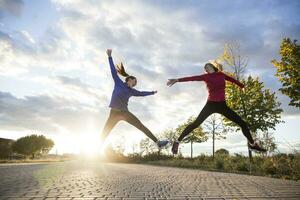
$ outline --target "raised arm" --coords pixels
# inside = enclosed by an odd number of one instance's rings
[[[193,76],[180,78],[179,77],[178,82],[182,82],[195,81],[204,81],[206,76],[204,73],[203,75]]]
[[[153,95],[158,92],[156,91],[139,91],[135,89],[130,90],[132,91],[132,95],[135,96],[144,96]]]
[[[167,83],[168,86],[171,86],[177,82],[181,82],[196,81],[204,81],[206,76],[206,74],[201,75],[195,76],[186,77],[175,79],[169,79]]]
[[[243,84],[237,80],[225,74],[224,73],[225,79],[226,80],[237,85],[241,88],[244,88],[244,84]]]
[[[118,75],[116,69],[111,55],[112,51],[111,49],[107,49],[106,54],[107,52],[110,67],[111,73],[114,80],[115,84],[119,84],[123,83],[123,82]]]

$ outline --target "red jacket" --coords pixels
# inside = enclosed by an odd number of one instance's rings
[[[177,79],[179,82],[196,81],[203,81],[206,83],[209,95],[208,97],[208,101],[214,101],[216,102],[225,101],[225,80],[229,81],[237,85],[241,88],[245,86],[237,80],[221,72],[216,72],[214,73],[210,73],[197,76],[186,77]]]

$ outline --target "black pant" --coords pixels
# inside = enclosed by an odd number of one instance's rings
[[[102,133],[101,138],[104,141],[116,124],[120,121],[125,121],[134,126],[143,132],[151,139],[155,142],[159,141],[157,139],[148,128],[144,126],[138,118],[130,112],[128,111],[126,111],[111,109],[109,116],[109,117],[107,120]]]
[[[227,106],[225,101],[221,102],[218,102],[208,101],[194,122],[188,125],[184,130],[178,139],[178,141],[182,141],[185,136],[186,136],[195,129],[202,124],[203,121],[213,113],[217,113],[221,114],[230,120],[234,122],[240,126],[244,135],[248,140],[251,144],[252,143],[254,142],[248,127],[245,121],[243,121],[241,117],[231,109]]]

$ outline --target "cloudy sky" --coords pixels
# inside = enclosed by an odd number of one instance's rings
[[[258,77],[264,82],[266,87],[276,92],[284,110],[282,117],[285,123],[278,125],[274,133],[280,151],[289,151],[291,145],[300,147],[300,134],[297,128],[300,118],[299,109],[288,106],[288,98],[277,92],[281,84],[274,76],[275,70],[270,61],[278,56],[280,41],[285,37],[300,39],[300,2],[296,0],[282,1],[271,0],[243,1],[166,1],[65,0],[0,0],[0,137],[15,139],[31,133],[44,134],[55,141],[56,145],[53,150],[59,153],[76,152],[87,150],[96,151],[98,138],[109,112],[108,106],[113,86],[105,50],[112,47],[115,62],[123,61],[129,72],[138,78],[137,89],[148,90],[158,90],[158,94],[143,98],[131,98],[129,109],[134,113],[156,134],[167,128],[173,128],[192,115],[197,115],[205,103],[207,96],[204,83],[192,83],[177,85],[168,89],[165,84],[168,78],[204,73],[202,65],[208,60],[213,59],[221,54],[225,43],[231,41],[240,42],[241,54],[249,61],[246,73]],[[113,131],[107,142],[116,145],[123,145],[128,152],[135,150],[134,145],[146,137],[126,123],[120,123]],[[217,148],[225,148],[233,152],[246,152],[245,138],[239,132],[229,134],[226,140],[217,142]],[[196,153],[209,153],[211,149],[211,141],[196,146]],[[184,147],[183,152],[188,154],[188,147]]]

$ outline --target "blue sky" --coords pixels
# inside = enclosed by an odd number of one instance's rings
[[[0,137],[14,138],[33,133],[42,133],[55,140],[57,145],[54,149],[61,153],[66,152],[77,152],[82,142],[95,146],[105,120],[109,111],[108,105],[113,85],[109,72],[105,52],[105,48],[113,48],[113,55],[116,62],[123,60],[129,71],[139,78],[138,89],[158,90],[158,94],[152,97],[131,99],[129,107],[156,135],[167,128],[174,128],[190,116],[198,114],[206,101],[207,95],[204,83],[197,83],[181,85],[171,88],[164,86],[167,78],[203,73],[203,63],[220,55],[226,42],[234,41],[240,43],[241,53],[249,61],[246,73],[260,78],[266,86],[276,93],[284,110],[282,117],[285,123],[279,124],[273,133],[281,151],[288,151],[287,143],[300,147],[300,138],[297,124],[300,119],[299,109],[288,106],[288,98],[279,93],[280,82],[274,76],[275,70],[270,61],[278,56],[280,41],[285,37],[299,40],[300,30],[299,1],[126,1],[66,0],[41,1],[35,0],[0,0],[0,7],[0,108]],[[108,141],[115,145],[124,145],[128,151],[145,136],[126,124],[122,123],[114,129]],[[217,142],[217,148],[225,147],[232,152],[246,152],[245,141],[241,133],[231,133],[226,140]],[[196,146],[196,153],[210,153],[211,141]],[[188,147],[184,147],[183,152],[188,154]]]

